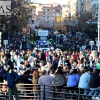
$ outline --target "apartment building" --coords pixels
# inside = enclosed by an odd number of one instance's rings
[[[77,10],[76,12],[77,8],[76,10],[77,0],[67,0],[66,9],[66,24],[69,25],[75,25],[76,21],[76,14]]]
[[[35,6],[31,6],[31,8],[29,5],[30,9],[30,16],[28,20],[28,27],[33,27],[35,30],[35,24],[34,24],[36,16],[36,7]]]
[[[83,14],[87,12],[92,12],[92,21],[97,21],[98,19],[98,6],[99,0],[77,0],[76,10],[77,8],[76,12],[78,17],[80,14]]]
[[[35,13],[37,14],[34,14],[34,22],[35,26],[40,26],[49,27],[53,27],[55,23],[55,20],[57,16],[62,16],[62,6],[59,4],[55,3],[51,4],[46,4],[36,3],[32,3],[28,5],[33,6],[37,7],[36,8],[35,11],[36,9]]]
[[[42,11],[40,12],[39,13],[36,20],[41,20],[41,23],[45,25],[45,27],[53,27],[55,23],[57,15],[58,16],[62,16],[62,9],[61,5],[57,4],[53,4],[47,5],[44,4],[42,7]]]
[[[98,8],[99,0],[91,0],[91,4],[92,14],[92,21],[96,22],[98,19]]]
[[[73,23],[75,24],[76,22],[76,25],[78,21],[77,20],[77,16],[78,18],[81,14],[85,14],[87,12],[92,12],[92,21],[97,21],[98,17],[98,6],[99,0],[67,0],[65,5],[61,5],[57,3],[50,4],[46,4],[36,3],[37,2],[33,3],[29,3],[29,4],[32,8],[33,9],[32,12],[32,20],[34,20],[34,25],[37,26],[52,27],[56,25],[57,25],[56,20],[57,17],[59,17],[60,23],[62,25],[67,25],[65,24],[73,25]]]
[[[75,24],[76,18],[77,8],[76,10],[77,2],[79,0],[67,0],[66,4],[65,5],[61,5],[57,3],[49,4],[33,3],[28,4],[31,6],[35,6],[36,7],[35,12],[37,14],[34,14],[34,18],[35,22],[34,21],[35,26],[41,26],[48,27],[52,27],[56,25],[57,25],[56,21],[55,23],[57,17],[59,17],[60,23],[58,23],[58,25],[61,24],[59,25],[64,25],[69,24],[73,21],[72,25],[74,22]],[[81,5],[80,8],[79,12],[81,12]]]
[[[91,12],[91,0],[77,0],[76,7],[76,12],[78,16],[81,14],[83,14],[87,12]]]

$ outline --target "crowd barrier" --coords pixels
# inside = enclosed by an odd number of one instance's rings
[[[85,95],[84,94],[84,90],[79,88],[69,89],[68,87],[64,86],[63,87],[55,86],[40,85],[32,84],[22,84],[20,83],[16,85],[19,92],[19,94],[20,100],[91,100],[92,94],[91,96]],[[4,86],[4,83],[0,83],[0,100],[8,100],[8,88],[7,90],[6,86]],[[6,88],[4,91],[3,88]],[[14,97],[14,95],[11,96]]]

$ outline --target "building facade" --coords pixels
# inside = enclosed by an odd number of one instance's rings
[[[91,0],[77,0],[76,7],[76,11],[77,15],[84,14],[88,12],[91,12]]]
[[[96,21],[98,20],[98,6],[99,0],[77,0],[77,6],[76,7],[77,11],[76,9],[78,17],[81,13],[82,14],[89,12],[92,12],[92,17],[91,21],[95,22]]]
[[[77,10],[76,12],[77,8],[76,10],[77,0],[67,0],[68,1],[67,4],[66,10],[67,9],[66,17],[67,15],[66,20],[66,24],[68,25],[75,26],[76,22],[76,14]]]
[[[55,23],[57,15],[58,16],[62,16],[62,6],[61,5],[56,3],[52,4],[43,4],[37,3],[33,3],[29,5],[31,6],[35,6],[36,8],[36,14],[34,15],[35,25],[38,26],[49,27],[53,27]]]
[[[98,18],[98,8],[99,0],[91,0],[91,4],[92,14],[92,20],[93,22],[97,22]]]
[[[77,0],[75,0],[73,1],[75,2],[71,2],[74,0],[69,0],[68,0],[65,5],[61,5],[57,3],[49,4],[34,3],[30,3],[30,6],[35,6],[36,8],[35,24],[37,26],[51,27],[58,26],[56,25],[61,26],[68,24],[66,25],[70,24],[70,25],[74,23],[75,23],[76,17],[76,6]]]
[[[77,18],[81,16],[79,15],[82,15],[88,12],[92,12],[92,19],[89,20],[96,21],[97,21],[98,17],[98,6],[99,0],[67,0],[65,5],[61,5],[57,3],[49,4],[45,4],[37,3],[37,0],[33,0],[33,3],[32,0],[31,1],[31,3],[29,3],[30,7],[32,7],[32,20],[34,20],[34,25],[37,26],[49,27],[53,27],[58,25],[62,26],[65,25],[76,25],[78,22]]]

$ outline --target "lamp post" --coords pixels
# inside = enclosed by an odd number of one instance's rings
[[[98,8],[98,41],[100,41],[100,3],[99,1]],[[98,52],[100,52],[100,46],[98,46]]]

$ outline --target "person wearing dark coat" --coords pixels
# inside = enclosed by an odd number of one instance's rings
[[[94,96],[97,96],[100,91],[100,75],[99,77],[100,70],[98,69],[96,69],[94,73],[93,72],[90,78],[89,87],[91,91],[89,92],[89,96],[90,95],[94,94]]]
[[[49,55],[48,58],[48,62],[49,60],[51,64],[52,62],[52,55]]]
[[[69,69],[71,69],[71,65],[69,60],[66,60],[67,66],[68,64]]]
[[[9,65],[8,71],[4,76],[4,78],[7,82],[8,92],[9,96],[9,100],[12,100],[12,93],[14,93],[15,97],[16,100],[21,100],[19,98],[18,91],[16,85],[18,83],[19,79],[19,75],[15,72],[14,72],[13,68],[15,67],[13,65]]]
[[[55,56],[53,57],[52,68],[55,72],[58,67],[58,61],[57,56]]]
[[[46,57],[44,51],[44,50],[41,51],[40,60],[46,61]]]
[[[7,60],[11,58],[11,55],[9,51],[8,52],[7,50],[6,55]]]

